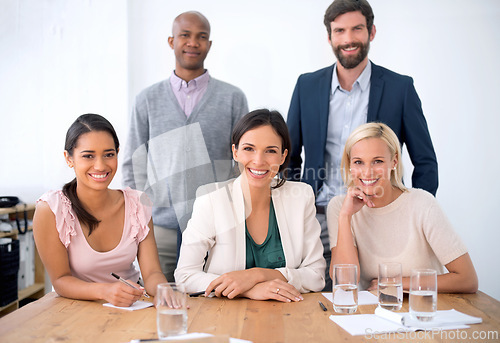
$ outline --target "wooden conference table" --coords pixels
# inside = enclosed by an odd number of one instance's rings
[[[342,341],[365,342],[412,341],[411,337],[391,339],[387,337],[378,337],[352,336],[328,318],[333,312],[332,304],[319,293],[304,294],[304,301],[297,303],[282,303],[274,301],[256,301],[245,299],[189,298],[188,323],[188,332],[201,332],[213,334],[217,337],[227,336],[221,341],[227,341],[227,337],[239,338],[256,342],[304,342],[308,343]],[[126,311],[102,306],[103,302],[70,300],[59,296],[52,292],[0,319],[0,342],[128,342],[132,339],[157,338],[156,327],[156,311],[153,307],[136,311]],[[500,302],[481,292],[475,294],[438,294],[438,310],[454,309],[483,319],[483,323],[472,325],[468,330],[461,330],[461,339],[444,339],[438,335],[430,339],[424,338],[417,341],[439,342],[446,341],[488,341],[487,335],[489,331],[491,341],[497,341],[500,329]],[[374,313],[375,305],[359,306],[357,313]],[[402,311],[408,311],[408,299],[405,295]],[[322,311],[318,303],[320,299],[329,311]],[[474,331],[482,335],[473,339]]]

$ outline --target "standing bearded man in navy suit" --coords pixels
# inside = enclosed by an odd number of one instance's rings
[[[328,34],[328,40],[337,59],[337,63],[314,72],[300,75],[294,90],[287,119],[292,142],[289,176],[291,180],[304,181],[312,186],[316,194],[317,217],[322,227],[321,239],[324,247],[324,254],[328,264],[326,269],[327,283],[325,289],[331,291],[331,281],[328,274],[331,252],[330,252],[325,212],[330,198],[345,191],[340,172],[340,162],[345,142],[350,133],[358,126],[367,122],[384,122],[397,134],[401,144],[405,144],[414,168],[412,176],[412,187],[421,188],[435,195],[438,187],[438,170],[436,157],[422,108],[411,77],[401,75],[374,64],[368,58],[370,43],[375,37],[376,29],[373,24],[374,14],[367,0],[335,0],[326,10],[324,21]],[[306,157],[302,167],[302,147]]]

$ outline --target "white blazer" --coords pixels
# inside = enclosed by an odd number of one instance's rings
[[[225,182],[209,184],[198,189],[192,215],[183,236],[178,264],[175,274],[175,281],[185,283],[187,292],[204,291],[213,280],[225,273],[245,269],[246,259],[245,209],[240,177]],[[316,218],[315,199],[311,186],[304,183],[287,181],[285,184],[271,192],[277,221],[286,263],[285,268],[276,268],[299,292],[319,291],[323,289],[326,263],[323,257],[323,248],[320,238],[320,225]]]

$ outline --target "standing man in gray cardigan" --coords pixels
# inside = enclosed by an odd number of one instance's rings
[[[211,47],[210,34],[210,23],[200,12],[185,12],[175,18],[172,30],[172,36],[167,39],[176,56],[176,67],[170,78],[146,88],[136,98],[129,125],[128,139],[125,147],[123,169],[123,185],[146,192],[153,202],[153,215],[154,231],[163,272],[169,281],[174,281],[173,273],[176,266],[178,247],[180,236],[190,218],[197,188],[202,185],[213,182],[224,181],[235,176],[235,169],[232,164],[231,133],[234,125],[248,110],[247,99],[241,90],[229,84],[212,78],[204,67],[204,61]]]

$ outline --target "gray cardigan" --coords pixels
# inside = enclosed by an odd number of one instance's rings
[[[186,226],[191,214],[197,188],[204,184],[226,180],[235,176],[236,172],[232,162],[231,135],[234,125],[248,110],[246,97],[240,89],[229,84],[210,77],[206,92],[195,107],[188,118],[183,112],[171,88],[169,79],[157,83],[147,88],[137,95],[130,119],[128,137],[124,150],[123,175],[123,184],[147,193],[153,202],[153,223],[173,230],[179,225],[182,231]]]

